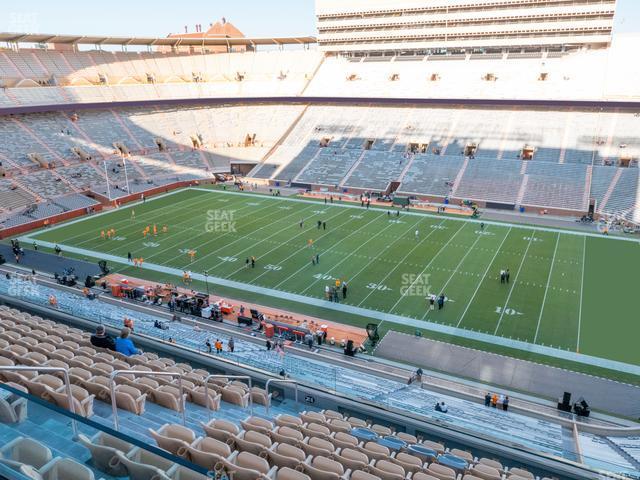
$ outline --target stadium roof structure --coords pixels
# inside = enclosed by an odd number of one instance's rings
[[[101,36],[67,35],[36,33],[36,34],[3,32],[0,35],[0,42],[17,43],[49,43],[73,45],[108,45],[131,46],[166,46],[170,47],[187,46],[235,46],[242,45],[246,46],[289,45],[305,45],[318,43],[314,36],[294,37],[250,38],[220,37],[216,38],[161,37],[121,37]]]

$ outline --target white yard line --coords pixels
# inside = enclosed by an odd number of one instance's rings
[[[464,261],[467,257],[473,250],[478,242],[483,236],[483,235],[478,234],[476,239],[472,245],[467,250],[465,254],[459,262],[445,284],[440,288],[440,291],[443,292],[454,277],[457,272]],[[422,318],[423,320],[427,317],[431,310],[427,310]],[[488,232],[488,227],[487,230]]]
[[[48,227],[37,230],[24,237],[29,239],[31,234],[36,235],[42,233],[56,230],[77,223],[83,222],[89,219],[107,215],[112,213],[117,210],[113,210],[104,210],[98,213],[92,214],[89,216],[84,216]],[[156,201],[166,197],[174,195],[192,189],[180,189],[154,196],[146,201],[150,202]],[[140,200],[121,207],[118,210],[129,209],[144,203]],[[186,199],[183,201],[187,201],[190,199]],[[183,202],[181,201],[177,203]]]
[[[154,218],[162,216],[166,213],[161,210],[155,209],[148,212],[140,214],[133,219],[129,216],[121,220],[106,225],[110,228],[117,227],[118,230],[122,224],[124,228],[133,224],[138,224],[142,225],[145,223],[142,219],[149,217],[153,219]],[[192,208],[201,204],[205,204],[212,201],[206,195],[202,195],[200,199],[189,198],[173,203],[172,207],[185,203],[189,203],[186,208]],[[89,220],[105,214],[118,212],[120,211],[133,209],[133,205],[132,207],[121,207],[116,209],[112,209],[98,214],[83,218],[83,220]],[[65,238],[65,243],[87,235],[87,231],[70,237]],[[86,240],[82,240],[76,243],[77,246],[81,246],[96,239],[96,237],[92,237]],[[177,211],[182,211],[183,207],[179,207]],[[238,202],[240,205],[242,202]]]
[[[286,299],[295,303],[320,307],[346,314],[351,314],[359,316],[432,331],[454,336],[540,354],[557,358],[624,372],[640,376],[640,366],[546,346],[536,345],[526,342],[458,328],[453,326],[435,323],[383,312],[337,303],[314,297],[305,296],[293,293],[286,293]],[[283,299],[283,291],[210,276],[206,278],[210,284],[222,286],[246,292],[251,292],[276,298]],[[126,258],[74,247],[69,247],[69,252],[124,265],[128,264]],[[179,277],[183,274],[180,269],[151,264],[145,264],[143,269]],[[202,274],[194,273],[192,278],[203,283],[206,277]],[[43,241],[42,246],[52,248],[56,245],[50,242]]]
[[[548,292],[552,276],[554,264],[557,252],[560,236],[558,233],[551,264],[551,265],[546,285],[545,292],[542,303],[538,321],[537,324],[536,331],[534,336],[533,343],[536,343],[540,327],[545,305]]]
[[[386,280],[396,269],[400,267],[403,263],[413,252],[417,248],[423,244],[431,235],[435,233],[437,229],[433,228],[431,232],[422,239],[399,261],[397,263],[378,283],[383,284]],[[359,307],[377,290],[373,289],[370,293],[366,295],[364,299],[357,305]],[[370,265],[366,265],[361,271],[352,278],[355,278]],[[443,219],[438,225],[442,225],[445,220]]]
[[[473,218],[450,215],[446,215],[446,219],[451,221],[480,224],[517,228],[542,232],[560,233],[569,235],[602,238],[604,234],[598,233],[583,232],[569,229],[539,226],[535,226],[525,223],[517,223],[496,221],[479,218]],[[201,187],[189,187],[189,190],[205,191],[229,195],[243,195],[275,200],[299,203],[312,203],[318,205],[323,205],[318,201],[287,197],[277,197],[248,192],[239,192],[205,189]],[[443,215],[417,211],[403,211],[402,216],[422,216],[439,219],[443,219]],[[627,237],[615,236],[610,235],[606,238],[613,240],[640,243],[640,239]],[[364,208],[357,205],[344,203],[335,203],[331,206],[359,210],[364,210]],[[388,205],[374,205],[372,210],[380,210],[384,212],[388,209]]]
[[[579,309],[577,337],[576,352],[579,352],[580,346],[581,327],[582,307],[583,299],[584,277],[585,267],[586,245],[586,237],[584,237],[583,247],[582,264],[581,280],[580,297]]]
[[[318,231],[318,228],[307,228],[309,229],[303,230],[287,240],[289,242],[302,235],[308,236],[312,231]],[[297,250],[292,254],[274,265],[279,265],[293,256],[304,250],[308,246],[305,246]],[[261,255],[263,258],[283,246],[283,244],[279,244],[279,245]],[[234,271],[226,276],[225,278],[229,278],[242,270],[247,268],[243,266]],[[339,210],[336,214],[328,218],[329,221],[334,219],[345,212]],[[252,245],[250,249],[271,238],[270,236]],[[267,269],[261,274],[250,281],[253,282],[269,271]],[[330,234],[330,231],[326,232],[316,239],[316,241]],[[340,223],[337,227],[339,228],[350,220],[348,217],[344,222]],[[248,249],[245,249],[237,253],[240,254]],[[275,233],[277,234],[283,232],[281,230]]]
[[[533,241],[536,232],[534,230],[529,237],[529,241],[526,248],[519,266],[508,294],[507,298],[503,307],[500,314],[499,320],[494,331],[494,335],[497,335],[500,326],[511,297],[517,283],[517,280],[521,271],[529,249]]]
[[[392,226],[395,225],[389,222],[389,224],[378,232],[378,233],[368,238],[365,242],[360,245],[354,250],[331,267],[325,274],[332,272],[336,268],[347,260],[353,255],[370,242],[379,236]],[[303,290],[299,293],[303,294],[306,292],[320,281],[319,279],[316,279]],[[339,242],[332,246],[330,250],[334,248]]]
[[[467,312],[474,300],[478,292],[486,277],[503,245],[510,234],[513,227],[510,227],[502,241],[495,252],[483,275],[465,309],[455,327],[458,328],[462,322]]]
[[[184,220],[170,225],[172,233],[158,237],[149,236],[147,241],[153,241],[153,238],[165,240],[173,238],[181,234],[183,230],[177,227],[191,222],[194,218],[188,218]],[[134,238],[129,241],[123,242],[114,242],[115,247],[102,250],[106,253],[110,253],[121,248],[139,244],[139,237],[140,231],[134,231]],[[159,255],[173,248],[173,246],[169,248],[154,252],[148,259],[154,258]],[[246,205],[233,210],[231,211],[236,212],[252,208]],[[96,240],[95,238],[78,243],[76,246],[80,247],[88,242]],[[187,208],[191,209],[201,203],[199,201],[194,204],[187,207]],[[271,206],[267,206],[252,212],[254,214],[258,211]],[[202,230],[199,236],[205,234]],[[142,222],[139,226],[143,225],[147,222]],[[207,201],[207,199],[203,199],[203,203]],[[255,220],[249,223],[252,223],[258,220]],[[242,205],[241,201],[238,205]],[[158,213],[156,209],[155,213]],[[235,203],[231,205],[236,205]]]
[[[333,249],[343,241],[347,238],[361,230],[380,218],[381,217],[375,216],[372,220],[363,225],[348,235],[337,242],[328,249],[322,253],[325,254]],[[273,287],[276,289],[303,270],[309,266],[305,264],[293,273]]]
[[[196,264],[213,255],[219,251],[241,241],[246,240],[246,236],[240,236],[239,238],[229,243],[224,244],[220,247],[199,258],[195,262]],[[295,211],[275,221],[279,222],[292,216],[297,216],[309,209],[311,205],[299,211]],[[202,244],[198,245],[198,250],[213,242],[218,241],[223,237],[217,237]],[[282,232],[279,230],[274,233],[266,237],[257,243],[252,244],[252,247],[269,239]],[[272,227],[273,223],[269,222],[269,223],[252,231],[251,234],[258,232],[265,228]],[[214,265],[206,268],[206,270],[212,270],[225,263],[223,260]],[[250,224],[263,219],[262,217],[249,223]],[[240,253],[252,248],[248,247],[237,253]]]
[[[410,285],[400,297],[388,311],[392,312],[412,288],[415,283],[421,278],[424,273],[431,265],[439,255],[451,242],[464,227],[465,225],[464,223],[456,232],[455,234],[451,236],[447,242],[435,253],[429,262],[420,273],[416,277]]]

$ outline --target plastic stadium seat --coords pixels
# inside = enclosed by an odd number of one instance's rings
[[[444,445],[440,443],[427,440],[423,440],[421,444],[428,448],[429,448],[436,451],[439,455],[445,452],[445,447]]]
[[[452,448],[449,453],[458,457],[462,458],[471,463],[475,462],[474,461],[474,457],[470,452],[455,448]]]
[[[288,426],[292,428],[300,429],[303,425],[303,420],[298,417],[286,414],[279,414],[275,419],[275,423],[279,426]]]
[[[398,452],[391,460],[392,462],[397,464],[403,467],[407,472],[415,473],[421,470],[424,466],[424,462],[419,457],[402,452]]]
[[[94,375],[103,375],[108,376],[115,370],[113,366],[109,364],[102,362],[97,362],[92,365],[86,368],[91,371]]]
[[[439,480],[438,477],[435,477],[429,474],[422,472],[417,472],[412,475],[411,479],[414,480]]]
[[[73,351],[79,350],[80,346],[77,342],[73,341],[65,340],[59,345],[59,349],[60,348]]]
[[[15,342],[21,338],[21,336],[18,332],[10,331],[6,331],[0,334],[0,338],[5,340],[11,344],[15,343]],[[9,347],[8,350],[12,350]]]
[[[345,475],[345,467],[340,463],[327,457],[319,456],[315,456],[310,462],[304,464],[304,473],[308,475],[313,480],[337,480]]]
[[[500,480],[502,477],[500,471],[493,467],[487,465],[481,464],[477,464],[469,470],[469,473],[484,480]]]
[[[99,353],[94,353],[93,357],[96,362],[101,362],[110,363],[114,361],[115,359],[116,358],[112,355],[108,353],[104,352],[97,352]]]
[[[472,474],[465,474],[462,478],[462,480],[483,480],[483,478],[481,477],[476,476]]]
[[[180,390],[176,387],[168,385],[164,385],[150,392],[151,400],[155,403],[164,407],[178,412],[182,412],[184,408],[184,398],[180,395]]]
[[[110,385],[110,379],[106,377],[102,376],[92,376],[89,380],[85,380],[82,385],[87,391],[95,396],[98,400],[109,403],[111,402]]]
[[[165,473],[172,480],[209,480],[212,478],[210,476],[204,475],[176,464]]]
[[[15,340],[14,341],[15,344],[20,345],[28,349],[32,349],[34,346],[38,345],[39,341],[36,339],[31,337],[25,336],[22,337]]]
[[[328,427],[317,423],[309,423],[304,425],[301,429],[302,433],[303,433],[307,436],[312,437],[317,437],[325,439],[330,439],[331,432]]]
[[[368,428],[369,424],[364,420],[356,417],[348,417],[347,421],[352,427],[357,428],[359,427],[364,428]]]
[[[200,437],[194,441],[191,445],[181,447],[176,454],[200,466],[209,470],[213,470],[216,464],[222,460],[229,457],[232,453],[232,451],[228,444],[210,437]]]
[[[326,424],[328,421],[327,417],[323,414],[318,412],[312,411],[307,411],[300,413],[300,417],[304,423],[313,423]]]
[[[175,465],[173,463],[160,457],[138,449],[134,449],[126,455],[116,451],[116,458],[111,461],[112,468],[120,468],[119,464],[125,469],[130,480],[170,480],[167,471]]]
[[[236,386],[228,386],[223,388],[221,393],[223,401],[237,405],[242,407],[247,408],[249,404],[249,398],[250,394],[243,389]]]
[[[454,480],[458,477],[454,469],[435,463],[431,463],[427,469],[427,473],[441,480]]]
[[[312,480],[309,476],[301,472],[297,471],[287,467],[284,467],[277,470],[275,480]]]
[[[511,478],[514,476],[519,476],[524,478],[533,480],[535,478],[533,474],[526,470],[519,468],[513,467],[515,468],[510,468],[507,474],[507,478]]]
[[[93,372],[91,368],[94,363],[92,359],[86,356],[82,355],[78,355],[70,359],[66,362],[72,367],[84,368]],[[97,373],[97,375],[103,375],[103,373]]]
[[[6,380],[6,381],[15,383],[21,385],[26,386],[26,381],[31,380],[37,376],[39,372],[33,371],[3,371],[0,376]],[[11,359],[4,357],[0,357],[4,363],[10,362],[11,366],[16,364]]]
[[[391,454],[390,450],[386,447],[375,442],[365,442],[364,446],[359,447],[360,451],[364,453],[371,459],[381,460],[385,460],[389,458]]]
[[[90,380],[92,376],[91,372],[85,369],[77,367],[73,367],[68,370],[69,378],[72,384],[77,385],[83,386],[84,382]]]
[[[247,452],[239,452],[232,455],[229,460],[225,460],[220,463],[216,469],[222,467],[236,480],[256,480],[264,476],[271,477],[275,474],[276,468],[271,469],[268,463],[265,459]]]
[[[155,379],[147,377],[139,377],[129,384],[131,386],[138,389],[149,396],[151,396],[153,392],[160,387],[160,383]],[[130,379],[130,375],[125,374],[121,376],[124,379]]]
[[[20,396],[10,392],[8,395],[0,398],[0,422],[5,424],[18,423],[24,421],[27,416],[27,408],[28,403],[26,398]],[[18,384],[9,381],[6,385],[27,394],[28,390],[24,387]]]
[[[267,394],[266,390],[258,387],[253,387],[249,390],[252,398],[252,401],[256,404],[267,406],[271,406],[272,393]]]
[[[479,459],[478,463],[492,467],[500,471],[503,471],[504,469],[503,465],[499,461],[492,459],[484,458],[484,457]]]
[[[85,346],[83,346],[78,349],[78,354],[80,354],[84,356],[91,357],[91,358],[95,356],[97,352],[94,348]]]
[[[404,441],[410,444],[417,444],[418,440],[416,436],[403,432],[396,432],[395,436]]]
[[[352,425],[348,422],[343,420],[335,419],[330,419],[327,425],[329,429],[333,432],[340,432],[349,433],[352,429]]]
[[[220,419],[213,419],[206,424],[200,423],[207,436],[225,442],[237,435],[239,435],[240,431],[236,425],[228,421]]]
[[[118,451],[125,456],[133,448],[131,444],[103,432],[99,432],[91,438],[89,438],[82,434],[78,434],[78,441],[89,450],[91,455],[92,465],[97,469],[111,476],[118,477],[126,476],[127,472],[122,463],[113,461],[117,458]]]
[[[64,385],[63,381],[59,378],[48,374],[42,374],[23,382],[29,391],[29,393],[39,398],[47,400],[51,399],[48,392],[54,391]]]
[[[52,352],[47,356],[52,359],[56,359],[64,362],[68,364],[70,360],[74,358],[75,354],[71,351],[63,349],[57,349],[56,351]]]
[[[337,453],[332,455],[332,459],[333,458],[347,468],[353,471],[358,470],[362,470],[366,468],[369,464],[369,460],[368,456],[364,453],[350,448],[343,448]]]
[[[299,448],[285,443],[281,443],[275,444],[266,453],[268,459],[271,464],[276,466],[279,468],[289,468],[294,469],[304,462],[306,458],[305,452]]]
[[[186,363],[174,363],[173,366],[178,368],[181,369],[184,373],[191,372],[193,369],[194,368],[190,365]],[[170,359],[162,359],[164,360],[173,361]]]
[[[373,466],[370,465],[366,470],[379,477],[383,480],[403,480],[406,476],[405,469],[401,466],[395,463],[393,463],[387,460],[377,460]]]
[[[269,436],[259,432],[251,430],[241,432],[240,435],[232,437],[234,444],[237,450],[252,453],[256,455],[261,455],[272,446],[272,442]]]
[[[328,456],[335,452],[335,448],[333,444],[329,441],[321,438],[315,437],[309,437],[299,446],[304,450],[307,455],[318,456]]]
[[[28,349],[20,345],[13,344],[1,350],[0,351],[0,356],[3,356],[9,358],[15,362],[19,362],[20,358],[26,355],[29,351]],[[15,342],[15,339],[9,339],[10,342]]]
[[[68,370],[70,368],[68,364],[65,362],[59,360],[53,359],[49,360],[43,364],[43,366]],[[64,378],[64,374],[61,372],[56,372],[52,375],[54,375],[60,378]]]
[[[240,421],[241,426],[246,430],[253,430],[265,434],[269,434],[274,428],[273,423],[261,417],[252,416]]]
[[[328,409],[326,409],[321,411],[321,412],[327,419],[332,418],[339,419],[343,419],[343,415],[336,411]]]
[[[37,469],[39,469],[52,460],[53,456],[51,451],[48,447],[33,439],[20,436],[5,444],[0,450],[0,458],[29,465]]]
[[[285,426],[278,426],[268,433],[274,442],[283,443],[294,445],[301,443],[304,439],[304,435],[298,430]]]
[[[94,480],[94,474],[88,467],[68,458],[57,457],[40,469],[39,472],[44,480],[67,480],[71,479],[76,480]]]
[[[138,415],[144,414],[146,395],[134,388],[127,385],[119,385],[115,387],[116,401],[118,408],[122,408]]]
[[[87,418],[93,416],[93,404],[95,396],[82,387],[75,385],[71,385],[74,412],[79,415]],[[67,409],[71,411],[70,401],[67,394],[66,386],[63,386],[54,391],[47,392],[59,407]]]
[[[351,480],[381,480],[379,476],[378,478],[377,476],[367,472],[358,470],[360,471],[355,471],[351,474],[350,479]]]
[[[370,429],[382,436],[386,436],[393,435],[394,431],[393,429],[389,427],[376,424],[372,424],[374,425],[371,425]]]
[[[18,358],[19,363],[26,366],[35,366],[42,365],[49,359],[44,355],[37,352],[29,352],[23,356],[19,357]]]
[[[336,432],[331,440],[334,445],[339,448],[349,448],[356,447],[359,443],[358,439],[352,435],[346,433],[340,432]]]
[[[181,425],[175,424],[164,424],[156,431],[150,428],[148,430],[149,434],[153,437],[159,447],[175,455],[181,448],[190,446],[195,441],[196,437],[195,433],[190,429]]]
[[[196,404],[206,407],[207,403],[205,397],[205,386],[198,386],[193,389],[189,392],[190,401]],[[216,411],[220,409],[220,404],[222,396],[211,388],[207,388],[208,398],[208,407],[212,410]]]

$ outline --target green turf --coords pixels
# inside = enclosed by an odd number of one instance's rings
[[[348,304],[365,308],[564,349],[632,364],[640,365],[640,349],[634,348],[640,325],[635,319],[636,303],[634,278],[640,266],[639,243],[517,226],[490,224],[481,232],[478,224],[444,217],[403,215],[387,217],[386,211],[344,207],[201,190],[188,190],[32,235],[37,239],[125,257],[128,252],[144,258],[146,265],[154,264],[200,272],[207,270],[209,275],[322,299],[325,286],[339,277],[349,283]],[[352,315],[287,301],[286,295],[272,297],[216,286],[213,290],[228,295],[360,325],[370,321],[364,316]],[[426,288],[438,295],[441,291],[450,299],[443,310],[428,311],[425,298]],[[169,226],[169,233],[143,239],[142,228],[153,224]],[[169,275],[123,267],[121,272],[168,280]],[[402,323],[386,322],[380,328],[414,332],[415,328]],[[108,228],[116,228],[117,240],[101,240],[99,232]],[[511,269],[511,283],[501,285],[498,276],[501,268]],[[256,269],[247,268],[244,261],[249,255],[257,258]],[[482,343],[483,348],[503,353],[508,349]],[[320,253],[320,265],[313,266],[311,262],[312,253]],[[316,220],[327,221],[327,230],[316,229]],[[197,250],[195,261],[191,263],[186,250]],[[309,239],[314,239],[314,248],[306,246]],[[460,343],[477,345],[470,338]],[[516,356],[531,358],[526,351]]]

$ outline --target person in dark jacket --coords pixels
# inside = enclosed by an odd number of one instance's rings
[[[113,338],[107,334],[103,325],[98,325],[96,329],[96,333],[90,337],[90,343],[94,346],[100,348],[104,348],[110,350],[115,351],[115,342]]]

